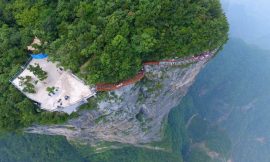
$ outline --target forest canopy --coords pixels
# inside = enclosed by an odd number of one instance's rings
[[[0,95],[0,128],[12,128],[20,126],[25,126],[37,121],[45,123],[50,120],[62,121],[65,116],[59,118],[52,114],[45,116],[37,116],[32,103],[20,94],[9,84],[9,80],[20,68],[27,60],[29,56],[29,52],[26,47],[32,42],[35,36],[41,39],[43,45],[39,51],[48,53],[50,59],[60,62],[62,66],[68,68],[91,84],[103,82],[117,82],[128,78],[136,74],[141,68],[142,62],[149,60],[154,60],[198,54],[204,51],[212,50],[224,44],[227,40],[228,26],[226,18],[221,8],[219,0],[114,0],[72,0],[68,1],[62,0],[0,0],[0,89],[2,93]]]
[[[125,79],[135,74],[140,70],[142,62],[146,60],[153,60],[197,54],[201,52],[214,49],[223,44],[227,39],[228,26],[224,15],[221,8],[219,0],[157,0],[153,1],[147,0],[90,0],[80,1],[76,0],[66,1],[61,0],[57,1],[53,0],[18,0],[8,2],[2,1],[2,15],[8,19],[2,22],[18,29],[23,33],[27,33],[29,37],[37,36],[44,42],[48,42],[46,51],[54,60],[58,60],[66,67],[77,73],[81,74],[89,83],[104,82],[116,82]]]

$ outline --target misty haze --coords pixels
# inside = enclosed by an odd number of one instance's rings
[[[53,1],[31,0],[0,0],[0,162],[164,162],[270,162],[270,24],[270,0],[137,0],[87,0],[67,1],[57,0]]]

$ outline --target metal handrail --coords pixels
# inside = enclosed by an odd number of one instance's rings
[[[16,77],[17,78],[26,68],[31,61],[32,61],[32,57],[31,56],[23,66],[22,65],[20,69],[13,77],[9,78],[11,79],[8,81],[12,83],[13,81],[13,79],[14,81]]]
[[[58,108],[51,110],[48,111],[53,111],[51,112],[61,110],[62,111],[66,108],[72,106],[73,106],[81,102],[82,102],[82,104],[89,102],[86,100],[88,99],[95,95],[96,93],[93,95],[89,95],[83,98],[72,103],[68,106]],[[42,108],[46,110],[48,109]]]

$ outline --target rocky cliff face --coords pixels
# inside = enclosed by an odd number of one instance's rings
[[[170,110],[177,105],[194,81],[197,75],[209,59],[208,57],[192,64],[180,65],[149,65],[145,66],[146,77],[140,82],[134,85],[131,85],[109,93],[105,98],[98,100],[97,108],[93,110],[85,110],[80,112],[80,117],[69,121],[65,125],[42,126],[34,126],[26,130],[27,132],[54,135],[61,135],[65,136],[70,140],[78,140],[87,143],[92,144],[98,141],[115,141],[123,143],[136,144],[146,143],[160,140],[162,137],[162,129]]]

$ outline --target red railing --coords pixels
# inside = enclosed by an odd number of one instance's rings
[[[146,62],[142,64],[144,65],[159,65],[161,63],[158,61],[153,61],[151,62]]]
[[[112,91],[128,85],[133,84],[141,80],[144,76],[144,71],[140,71],[137,75],[132,78],[121,82],[116,84],[110,83],[104,83],[96,84],[96,90],[99,91]]]
[[[99,91],[111,91],[116,90],[122,87],[133,84],[141,80],[144,76],[144,69],[137,74],[137,75],[130,79],[123,81],[119,83],[114,84],[112,83],[102,83],[96,84],[96,90]],[[201,54],[200,55],[189,57],[185,59],[177,60],[179,59],[173,59],[167,60],[155,61],[147,62],[143,63],[144,67],[146,65],[160,65],[160,63],[169,63],[186,62],[196,62],[204,59],[205,58],[209,57],[213,55],[213,53],[207,52]]]

